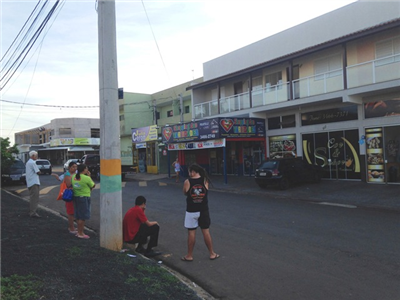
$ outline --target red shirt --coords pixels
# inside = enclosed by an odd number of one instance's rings
[[[134,207],[128,210],[124,217],[123,222],[123,238],[125,242],[127,242],[132,241],[139,230],[139,228],[141,224],[146,222],[147,218],[142,208],[138,206],[134,206]]]

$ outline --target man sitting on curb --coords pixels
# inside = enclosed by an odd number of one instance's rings
[[[161,254],[160,252],[156,252],[151,249],[158,245],[159,225],[156,221],[150,222],[147,218],[144,212],[146,208],[146,198],[142,196],[138,196],[135,201],[135,206],[128,210],[124,217],[123,222],[123,236],[124,242],[130,244],[134,244],[138,243],[138,247],[136,248],[136,252],[142,253],[147,257],[153,257]],[[147,242],[147,237],[151,237],[148,243],[146,250],[144,246]]]

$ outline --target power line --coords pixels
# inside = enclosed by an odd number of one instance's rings
[[[99,108],[99,106],[72,106],[54,105],[36,104],[29,103],[25,103],[12,101],[1,99],[0,100],[1,102],[12,103],[12,104],[25,105],[35,106],[44,107],[61,108]]]

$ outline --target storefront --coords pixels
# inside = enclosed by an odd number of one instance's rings
[[[137,168],[139,172],[145,172],[153,174],[158,174],[157,159],[158,158],[157,151],[157,143],[158,139],[157,126],[155,125],[145,127],[132,129],[132,167]]]
[[[167,148],[173,160],[178,157],[186,176],[187,174],[187,168],[191,163],[196,163],[202,166],[211,174],[238,175],[240,176],[254,173],[254,169],[265,156],[265,120],[256,118],[215,118],[200,121],[163,127],[162,132],[163,143],[167,144]]]

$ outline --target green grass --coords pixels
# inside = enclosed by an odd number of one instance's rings
[[[42,288],[43,284],[39,279],[31,275],[26,276],[12,275],[9,277],[1,277],[1,299],[8,300],[22,300],[39,299],[40,297],[38,291]]]
[[[75,246],[74,247],[67,249],[67,256],[71,258],[72,258],[82,255],[82,251],[80,247]]]

